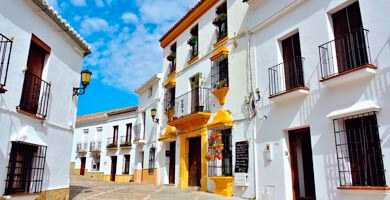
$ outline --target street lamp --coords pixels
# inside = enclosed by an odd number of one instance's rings
[[[157,111],[154,107],[152,110],[151,108],[151,116],[153,120],[153,122],[158,123],[159,121],[158,117],[157,119],[156,116]]]
[[[85,93],[86,87],[89,85],[92,73],[92,72],[86,69],[81,71],[81,81],[82,87],[76,88],[74,86],[73,91],[73,96],[79,96]]]

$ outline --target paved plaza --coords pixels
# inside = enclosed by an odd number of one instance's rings
[[[158,185],[159,186],[154,185],[130,183],[116,183],[97,180],[86,177],[71,174],[70,199],[77,200],[92,199],[99,200],[133,200],[131,199],[138,200],[176,200],[174,199],[183,200],[221,200],[225,199],[234,200],[238,200],[241,198],[230,197],[226,197],[209,193],[192,190],[187,190],[175,188],[174,186]]]

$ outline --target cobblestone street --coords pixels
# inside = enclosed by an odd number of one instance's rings
[[[89,199],[132,200],[130,199],[139,200],[151,200],[155,199],[162,200],[173,200],[177,199],[184,200],[222,200],[224,199],[237,200],[241,198],[226,197],[209,193],[191,190],[185,190],[176,188],[172,186],[159,186],[143,184],[127,183],[115,183],[97,180],[86,177],[75,175],[71,175],[70,192],[70,199],[76,200]]]

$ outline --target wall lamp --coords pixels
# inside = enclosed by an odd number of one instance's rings
[[[151,115],[153,122],[158,123],[159,121],[158,117],[157,119],[156,116],[157,111],[154,107],[152,110],[151,108]]]
[[[92,74],[92,72],[86,69],[81,71],[81,81],[82,87],[76,88],[74,86],[73,91],[73,96],[79,96],[84,94],[87,87],[89,85]]]

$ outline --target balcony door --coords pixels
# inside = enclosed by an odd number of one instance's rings
[[[302,86],[304,86],[303,73],[302,64],[301,51],[300,46],[299,33],[296,33],[290,37],[283,40],[282,43],[283,59],[284,67],[285,83],[286,91]]]
[[[343,72],[368,63],[368,57],[362,20],[358,0],[356,2],[341,10],[337,12],[332,15],[335,42],[336,58],[337,56],[338,73]]]
[[[118,142],[118,126],[113,126],[113,144],[117,144]]]
[[[28,58],[27,63],[27,70],[25,73],[25,75],[23,87],[20,105],[21,109],[30,113],[35,114],[37,113],[39,105],[39,101],[41,89],[42,79],[42,73],[44,65],[46,54],[48,53],[47,48],[43,48],[43,42],[39,42],[39,38],[38,40],[34,35],[33,37],[30,46]]]
[[[199,104],[200,91],[199,86],[199,74],[198,74],[190,78],[191,90],[191,113],[193,113],[197,111]]]

